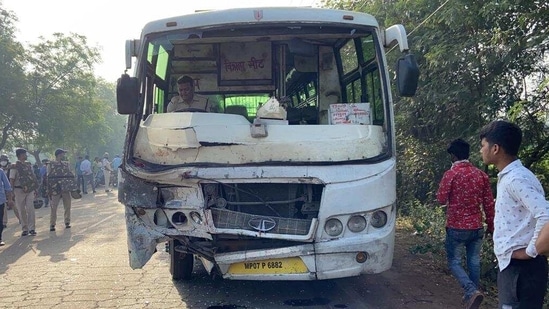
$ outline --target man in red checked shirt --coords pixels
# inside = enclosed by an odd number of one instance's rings
[[[470,150],[470,145],[462,139],[453,140],[447,150],[451,157],[453,163],[450,169],[444,173],[436,196],[439,203],[447,205],[446,216],[446,241],[445,245],[447,256],[448,265],[453,275],[459,282],[464,291],[463,300],[467,309],[478,309],[484,298],[479,289],[480,275],[480,254],[484,235],[483,214],[487,225],[487,233],[493,233],[494,207],[494,200],[487,174],[474,166],[468,161]],[[462,266],[462,259],[465,250],[468,273]]]

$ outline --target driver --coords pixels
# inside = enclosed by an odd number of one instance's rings
[[[197,111],[198,110],[208,112],[214,112],[214,104],[210,103],[208,98],[194,93],[195,86],[194,85],[194,81],[191,77],[187,76],[181,76],[177,81],[179,95],[172,98],[167,107],[167,112]]]

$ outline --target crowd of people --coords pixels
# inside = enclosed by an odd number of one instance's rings
[[[111,192],[113,187],[117,187],[117,170],[121,163],[120,155],[116,155],[112,161],[109,160],[109,155],[106,151],[102,158],[95,157],[93,163],[88,156],[78,157],[73,168],[66,157],[67,151],[60,148],[55,150],[54,159],[42,159],[41,166],[29,163],[27,150],[19,148],[14,152],[17,159],[15,163],[11,163],[8,156],[4,154],[0,156],[0,223],[0,247],[6,244],[2,239],[2,233],[8,222],[8,210],[12,209],[16,218],[21,226],[22,232],[21,236],[36,236],[35,217],[35,209],[43,207],[50,207],[50,218],[49,231],[55,231],[57,222],[57,208],[62,201],[64,210],[63,222],[66,229],[71,228],[71,209],[72,199],[78,199],[82,197],[81,193],[87,194],[90,186],[92,193],[96,193],[98,187],[103,186],[106,193]]]
[[[117,170],[121,164],[121,158],[119,154],[115,156],[111,162],[109,159],[109,154],[106,152],[103,156],[103,158],[95,157],[92,162],[87,154],[85,157],[78,156],[74,167],[77,178],[77,185],[84,194],[88,194],[88,186],[92,187],[92,193],[96,193],[96,187],[104,186],[106,192],[110,192],[112,188],[117,186]]]

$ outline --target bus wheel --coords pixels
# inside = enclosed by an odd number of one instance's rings
[[[169,243],[170,265],[170,271],[173,280],[189,280],[192,278],[192,274],[194,263],[194,256],[191,254],[178,252],[175,250],[175,246],[180,245],[180,242],[176,240],[170,240]]]

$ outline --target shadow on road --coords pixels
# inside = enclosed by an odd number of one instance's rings
[[[344,279],[317,281],[243,281],[218,279],[212,279],[204,269],[199,261],[195,261],[193,277],[190,281],[174,281],[174,285],[183,299],[190,308],[212,309],[289,308],[356,308],[353,303],[337,286],[339,282],[349,281]],[[166,275],[169,277],[169,271]]]
[[[39,256],[49,256],[50,262],[58,262],[62,261],[67,260],[66,254],[72,246],[85,239],[83,235],[72,235],[70,229],[64,229],[62,232],[58,231],[54,232],[50,232],[47,238],[43,239],[36,244],[36,248]]]

